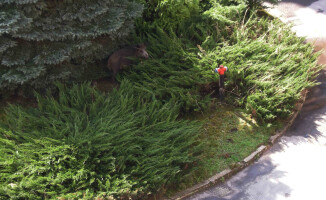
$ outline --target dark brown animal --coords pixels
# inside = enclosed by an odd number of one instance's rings
[[[115,52],[109,57],[107,66],[109,70],[113,71],[112,79],[114,83],[116,80],[116,74],[121,70],[130,65],[135,64],[135,58],[143,58],[148,59],[149,55],[146,51],[146,46],[143,44],[139,45],[126,47]]]

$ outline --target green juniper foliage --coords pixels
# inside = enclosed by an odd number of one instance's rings
[[[25,108],[12,105],[7,110],[5,118],[0,124],[0,199],[54,199],[60,197],[69,199],[116,198],[130,197],[141,199],[150,192],[156,192],[169,184],[177,183],[188,173],[201,150],[197,140],[201,124],[179,119],[186,113],[206,110],[211,100],[212,89],[202,93],[202,89],[217,81],[219,77],[212,70],[222,63],[230,68],[226,76],[226,101],[256,114],[258,119],[268,121],[289,116],[303,89],[314,86],[313,78],[320,67],[316,65],[317,55],[310,44],[304,44],[302,38],[297,38],[288,27],[279,22],[257,16],[254,9],[248,13],[248,4],[243,0],[170,1],[152,0],[138,0],[145,3],[144,18],[137,20],[133,42],[146,41],[150,58],[122,71],[116,77],[121,84],[119,89],[106,94],[101,94],[87,84],[76,85],[68,87],[58,83],[58,93],[44,97],[37,94],[38,104],[36,108]],[[1,90],[13,88],[20,84],[39,85],[59,79],[66,79],[72,75],[77,76],[91,63],[108,55],[132,29],[131,23],[142,11],[142,5],[128,1],[75,1],[71,0],[53,1],[29,0],[11,1],[0,0],[1,13],[0,24]]]
[[[175,101],[181,103],[183,112],[204,110],[208,105],[209,97],[200,95],[201,86],[216,82],[218,77],[212,72],[218,63],[223,63],[231,68],[227,76],[226,87],[228,96],[227,102],[246,108],[250,112],[256,113],[260,120],[272,121],[279,117],[286,117],[291,114],[294,104],[299,98],[302,90],[314,85],[313,77],[320,68],[316,63],[319,53],[314,53],[312,45],[303,43],[304,39],[296,37],[289,28],[279,22],[264,18],[259,18],[255,12],[251,13],[246,12],[247,8],[245,4],[240,1],[231,3],[213,3],[211,9],[188,18],[179,23],[176,30],[163,30],[155,24],[150,26],[146,23],[137,25],[138,32],[148,33],[140,35],[141,40],[148,40],[149,46],[148,50],[152,58],[141,63],[135,67],[125,71],[123,77],[133,81],[139,88],[144,88],[161,100],[177,99]],[[210,94],[215,92],[211,90]]]
[[[199,60],[196,54],[199,50],[191,44],[189,40],[183,40],[176,36],[176,34],[171,31],[165,31],[156,26],[151,28],[152,31],[144,36],[148,41],[149,45],[147,50],[151,56],[151,58],[138,64],[138,65],[130,68],[121,73],[118,79],[126,78],[133,81],[132,82],[140,89],[148,91],[148,95],[154,95],[159,100],[163,102],[169,101],[173,101],[181,105],[180,111],[185,112],[190,112],[204,110],[210,102],[208,96],[201,96],[198,91],[199,89],[199,85],[202,81],[201,71],[196,66]]]
[[[301,91],[314,85],[314,77],[321,67],[317,65],[317,58],[319,54],[314,52],[312,44],[304,44],[304,38],[297,38],[289,27],[276,20],[272,21],[264,18],[259,19],[255,13],[251,14],[247,21],[244,16],[233,14],[228,18],[228,11],[218,11],[223,9],[223,5],[217,5],[210,10],[204,13],[215,20],[218,31],[217,39],[219,43],[216,47],[212,48],[206,47],[202,45],[206,53],[201,55],[202,57],[200,64],[210,66],[210,61],[215,60],[225,64],[229,67],[230,71],[227,76],[226,90],[230,91],[230,97],[229,101],[238,106],[244,106],[248,111],[256,113],[258,118],[262,120],[272,121],[279,117],[286,117],[290,115],[293,109],[295,103],[300,97]],[[245,7],[238,5],[237,13],[244,13]],[[228,31],[223,32],[223,27]]]
[[[200,0],[137,0],[140,2],[144,3],[145,7],[143,14],[143,21],[147,23],[158,25],[161,29],[172,28],[176,28],[183,20],[188,18],[199,13],[200,9]]]
[[[141,15],[144,6],[129,0],[25,0],[14,1],[0,0],[0,94],[16,88],[20,85],[26,85],[43,88],[45,83],[50,83],[56,80],[65,80],[73,78],[82,78],[83,70],[95,66],[94,60],[106,58],[117,46],[121,44],[121,40],[125,38],[133,31],[133,20]],[[88,69],[88,73],[92,71]]]
[[[181,170],[185,164],[195,161],[194,155],[200,149],[196,148],[196,139],[201,125],[196,122],[192,122],[176,119],[178,115],[178,105],[171,102],[162,104],[155,100],[143,99],[136,94],[145,93],[133,88],[130,82],[122,81],[119,91],[115,90],[107,95],[101,94],[87,84],[69,87],[59,84],[57,98],[50,96],[44,97],[38,96],[38,108],[24,108],[12,105],[8,108],[6,118],[3,123],[0,132],[0,199],[15,199],[19,198],[32,199],[37,199],[63,197],[68,198],[117,197],[125,195],[132,196],[139,196],[150,191],[156,192],[164,185],[179,179],[183,172]]]

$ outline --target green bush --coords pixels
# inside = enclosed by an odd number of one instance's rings
[[[227,74],[226,88],[228,96],[227,102],[247,109],[249,113],[254,113],[259,120],[272,121],[278,117],[285,118],[291,114],[295,103],[300,97],[301,91],[316,84],[313,80],[320,67],[316,63],[319,54],[314,52],[312,44],[304,44],[304,38],[297,38],[290,28],[276,20],[272,21],[266,18],[257,16],[255,12],[247,13],[247,5],[241,1],[227,2],[211,1],[212,8],[199,15],[195,15],[185,19],[179,23],[177,29],[164,31],[158,28],[150,29],[150,26],[137,26],[138,30],[145,30],[152,34],[142,35],[142,39],[149,38],[149,51],[153,58],[138,65],[130,71],[125,73],[126,77],[134,82],[140,87],[145,88],[155,94],[158,99],[166,99],[177,98],[176,102],[182,102],[183,111],[204,110],[209,103],[209,97],[199,95],[200,86],[215,82],[218,76],[211,71],[219,64],[226,64],[231,69]],[[179,76],[171,76],[176,73]]]
[[[207,95],[217,92],[212,90],[203,94],[199,93],[201,86],[206,86],[217,80],[217,74],[213,74],[213,69],[219,64],[224,64],[231,68],[227,75],[226,87],[228,96],[227,101],[233,105],[244,107],[251,113],[255,113],[259,120],[272,121],[279,117],[285,118],[291,114],[294,104],[299,98],[302,90],[314,86],[313,77],[320,68],[316,63],[318,54],[314,53],[312,45],[304,43],[304,39],[296,37],[287,26],[279,22],[257,16],[255,12],[249,13],[245,4],[240,1],[231,3],[213,3],[211,8],[203,13],[186,18],[174,29],[163,30],[155,25],[138,24],[137,29],[140,33],[141,40],[148,40],[148,48],[151,58],[124,72],[124,76],[136,84],[139,88],[143,88],[155,95],[157,99],[168,101],[172,99],[182,105],[182,112],[197,111],[203,111],[209,104],[210,99]]]
[[[268,121],[273,121],[278,117],[285,118],[291,114],[295,103],[300,97],[301,91],[314,85],[314,77],[321,67],[317,65],[318,53],[314,53],[313,45],[304,43],[304,38],[298,38],[287,26],[276,20],[272,21],[264,18],[260,18],[254,13],[246,19],[240,15],[236,15],[232,14],[232,18],[228,17],[228,12],[218,10],[223,10],[223,6],[217,5],[215,7],[204,13],[214,19],[218,25],[218,30],[224,29],[229,30],[220,35],[221,41],[215,48],[206,47],[202,45],[206,53],[201,55],[200,64],[207,67],[211,66],[210,61],[214,60],[229,67],[230,71],[227,74],[226,88],[230,97],[228,101],[237,106],[243,106],[251,113],[255,113],[258,119]],[[245,7],[241,6],[237,6],[238,13],[243,13]],[[225,17],[230,20],[225,20]]]
[[[172,183],[182,177],[184,166],[195,161],[194,155],[200,151],[197,147],[196,140],[201,125],[196,122],[191,122],[177,119],[179,109],[177,104],[170,102],[163,104],[153,99],[142,98],[146,93],[134,88],[130,82],[122,81],[119,91],[115,90],[107,95],[103,95],[86,84],[70,87],[59,84],[56,98],[51,96],[43,97],[37,94],[38,104],[37,108],[24,108],[12,105],[7,109],[6,116],[0,131],[0,178],[0,199],[38,199],[63,197],[68,198],[79,198],[90,199],[94,197],[112,197],[117,198],[123,196],[141,197],[149,192],[155,192],[167,184]]]
[[[165,30],[165,29],[170,28],[174,29],[184,20],[190,17],[199,13],[200,9],[200,0],[137,0],[145,4],[145,9],[144,9],[142,22],[148,24],[148,23],[157,25],[161,28]]]
[[[7,111],[5,120],[1,123],[0,136],[0,199],[40,199],[61,197],[90,199],[95,197],[116,198],[128,197],[141,198],[150,192],[155,192],[167,185],[180,181],[187,171],[183,169],[196,160],[196,154],[200,152],[200,146],[196,141],[201,124],[180,120],[184,113],[205,110],[210,102],[209,92],[201,93],[200,88],[217,81],[217,74],[212,71],[219,64],[224,64],[230,69],[226,76],[227,103],[246,108],[250,113],[255,113],[260,120],[272,121],[279,117],[287,117],[291,112],[303,89],[313,86],[315,73],[321,68],[315,64],[318,54],[313,54],[313,47],[309,44],[303,44],[304,39],[296,37],[289,28],[279,22],[257,17],[256,12],[247,12],[247,6],[243,0],[225,1],[204,1],[203,9],[211,8],[203,13],[198,12],[198,1],[162,1],[146,0],[145,19],[136,21],[137,33],[133,41],[146,41],[150,58],[122,71],[116,77],[121,84],[119,89],[106,94],[101,94],[86,84],[79,86],[68,87],[58,84],[58,93],[44,97],[37,95],[39,105],[35,108],[24,108],[17,106],[10,106]],[[0,50],[14,47],[16,43],[9,40],[1,40]],[[79,67],[84,63],[72,63]],[[69,48],[73,44],[66,42]],[[25,55],[25,50],[18,51]],[[46,78],[52,80],[52,75]]]
[[[201,83],[205,83],[204,78],[202,74],[202,70],[197,68],[199,60],[197,54],[199,50],[190,40],[179,37],[171,30],[165,31],[155,25],[149,29],[152,31],[142,36],[144,37],[140,40],[147,39],[148,47],[147,51],[149,52],[150,58],[139,63],[138,65],[130,67],[119,74],[117,79],[121,80],[126,78],[135,84],[140,89],[148,91],[148,95],[154,95],[159,100],[163,102],[172,101],[180,105],[181,114],[196,111],[202,111],[206,109],[209,104],[209,97],[205,95],[200,95],[199,90]]]

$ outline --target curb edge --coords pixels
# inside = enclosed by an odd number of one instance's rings
[[[240,171],[251,164],[259,158],[261,157],[261,155],[271,148],[276,141],[290,128],[300,112],[306,99],[308,91],[307,89],[302,91],[302,96],[296,104],[293,114],[289,118],[288,122],[284,128],[280,131],[271,136],[267,142],[269,144],[259,146],[255,151],[241,161],[237,163],[235,167],[231,169],[229,167],[221,172],[216,174],[209,178],[185,190],[177,193],[172,197],[165,197],[164,200],[180,200],[184,199],[215,185],[224,181]]]

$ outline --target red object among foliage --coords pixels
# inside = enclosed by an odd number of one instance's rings
[[[220,76],[221,75],[225,75],[223,74],[227,71],[227,67],[225,67],[222,65],[220,65],[220,66],[217,70]]]

